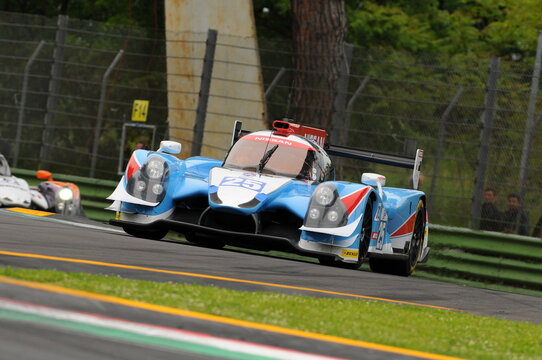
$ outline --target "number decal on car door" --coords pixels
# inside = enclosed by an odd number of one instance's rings
[[[382,205],[383,204],[379,204],[379,206],[376,212],[374,220],[380,222],[379,227],[378,234],[376,238],[376,250],[380,251],[383,249],[385,237],[385,230],[387,225],[388,217],[387,213],[385,209]]]

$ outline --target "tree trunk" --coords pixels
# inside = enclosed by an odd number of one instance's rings
[[[309,124],[316,125],[330,132],[332,131],[332,122],[333,106],[337,91],[337,83],[340,73],[340,68],[343,57],[343,47],[347,30],[344,0],[292,0],[294,53],[293,61],[295,70],[293,89],[293,98],[296,109],[296,122],[303,124]]]

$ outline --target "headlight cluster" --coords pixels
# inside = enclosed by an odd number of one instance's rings
[[[312,196],[305,219],[304,225],[307,227],[317,227],[321,228],[330,227],[338,227],[346,225],[348,217],[347,210],[340,198],[336,189],[333,185],[327,183],[319,184],[312,195]]]
[[[73,199],[73,191],[68,187],[64,187],[60,189],[57,194],[60,201],[69,201]]]
[[[132,176],[128,181],[127,192],[131,195],[146,201],[153,202],[161,202],[165,196],[165,189],[167,186],[169,171],[168,165],[162,157],[158,156],[152,156],[141,168],[141,169],[134,172]]]
[[[151,160],[146,163],[144,167],[145,167],[145,172],[146,174],[149,178],[154,180],[159,179],[163,176],[165,168],[168,165],[160,158],[151,158]]]

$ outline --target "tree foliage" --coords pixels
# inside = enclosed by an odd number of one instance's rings
[[[42,0],[38,1],[26,0],[0,0],[0,11],[27,13],[32,14],[54,17],[60,14],[65,14],[72,18],[84,20],[91,20],[115,24],[130,25],[151,28],[164,29],[164,2],[160,0],[117,0],[113,1],[107,0]]]
[[[380,47],[419,53],[443,54],[449,56],[472,56],[481,57],[496,56],[515,59],[530,59],[534,57],[538,33],[542,28],[542,1],[538,0],[358,0],[345,0],[346,11],[348,19],[348,42],[368,48]],[[259,36],[265,38],[283,37],[285,39],[291,39],[291,30],[292,14],[290,8],[290,0],[254,0],[254,7]]]
[[[475,55],[482,58],[492,55],[517,59],[528,59],[534,57],[538,33],[542,28],[542,1],[537,0],[344,0],[348,21],[348,42],[368,48],[381,47],[414,52],[453,55]],[[160,29],[164,29],[164,3],[159,0],[43,0],[39,1],[17,0],[0,0],[0,11],[31,13],[53,17],[63,12],[73,18]],[[292,16],[291,0],[252,0],[259,38],[292,40]]]

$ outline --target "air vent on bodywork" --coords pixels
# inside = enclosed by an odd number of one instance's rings
[[[259,218],[258,214],[246,215],[232,213],[213,210],[209,206],[202,214],[199,220],[199,224],[205,226],[216,228],[229,231],[252,233],[259,233]]]
[[[255,198],[249,201],[239,205],[240,208],[251,208],[255,207],[260,204],[260,201],[257,199]]]

